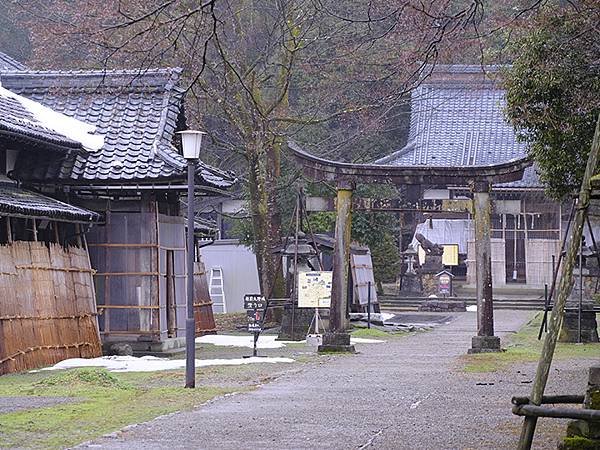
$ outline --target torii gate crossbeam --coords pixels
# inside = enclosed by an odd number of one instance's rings
[[[330,333],[324,334],[322,349],[326,351],[338,351],[351,350],[348,329],[347,299],[348,295],[348,265],[350,240],[352,193],[357,182],[370,183],[392,183],[398,185],[416,184],[423,185],[439,185],[468,186],[473,194],[473,213],[475,225],[476,277],[477,307],[477,335],[473,337],[470,353],[500,351],[500,339],[494,335],[491,260],[491,215],[490,192],[492,184],[516,181],[522,178],[524,169],[532,164],[527,158],[517,159],[494,165],[476,166],[397,166],[347,163],[323,159],[305,152],[295,143],[289,141],[288,145],[298,163],[302,164],[304,175],[315,181],[335,182],[337,189],[337,211],[335,229],[334,264],[330,320]]]

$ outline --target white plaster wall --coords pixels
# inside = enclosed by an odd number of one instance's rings
[[[210,269],[214,267],[221,267],[223,271],[224,283],[225,301],[227,308],[227,312],[239,312],[244,311],[243,304],[243,298],[245,294],[254,294],[260,292],[256,257],[250,248],[239,244],[237,240],[218,240],[213,244],[201,249],[201,256],[207,272],[207,281],[210,281]],[[219,311],[215,308],[215,312]]]
[[[491,238],[492,262],[492,281],[493,285],[497,286],[506,285],[505,253],[505,243],[503,239],[499,238]],[[474,241],[469,241],[468,244],[467,261],[467,284],[472,285],[476,285],[475,253],[475,245]]]

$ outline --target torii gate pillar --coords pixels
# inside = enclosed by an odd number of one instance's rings
[[[354,187],[353,183],[338,181],[337,186],[336,218],[335,229],[335,239],[333,261],[333,282],[331,296],[330,319],[330,331],[324,334],[322,345],[318,347],[318,352],[354,352],[354,347],[350,343],[350,336],[347,330],[349,325],[348,314],[349,261],[350,255],[352,195]]]
[[[491,214],[490,191],[491,187],[489,182],[473,182],[471,188],[473,195],[473,210],[475,234],[474,239],[475,248],[477,311],[477,335],[472,338],[472,346],[467,353],[499,352],[501,350],[499,337],[494,336],[493,297],[491,261]]]

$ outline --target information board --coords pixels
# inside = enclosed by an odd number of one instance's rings
[[[312,272],[300,272],[298,275],[298,307],[305,308],[329,308],[331,303],[332,271],[314,271]]]

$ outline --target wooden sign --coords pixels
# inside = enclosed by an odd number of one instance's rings
[[[452,295],[452,280],[453,276],[450,272],[446,271],[442,271],[436,275],[438,279],[438,293],[444,296],[448,296]]]
[[[244,307],[247,311],[248,321],[248,332],[257,334],[261,332],[267,305],[266,299],[261,294],[248,294],[244,296]]]

